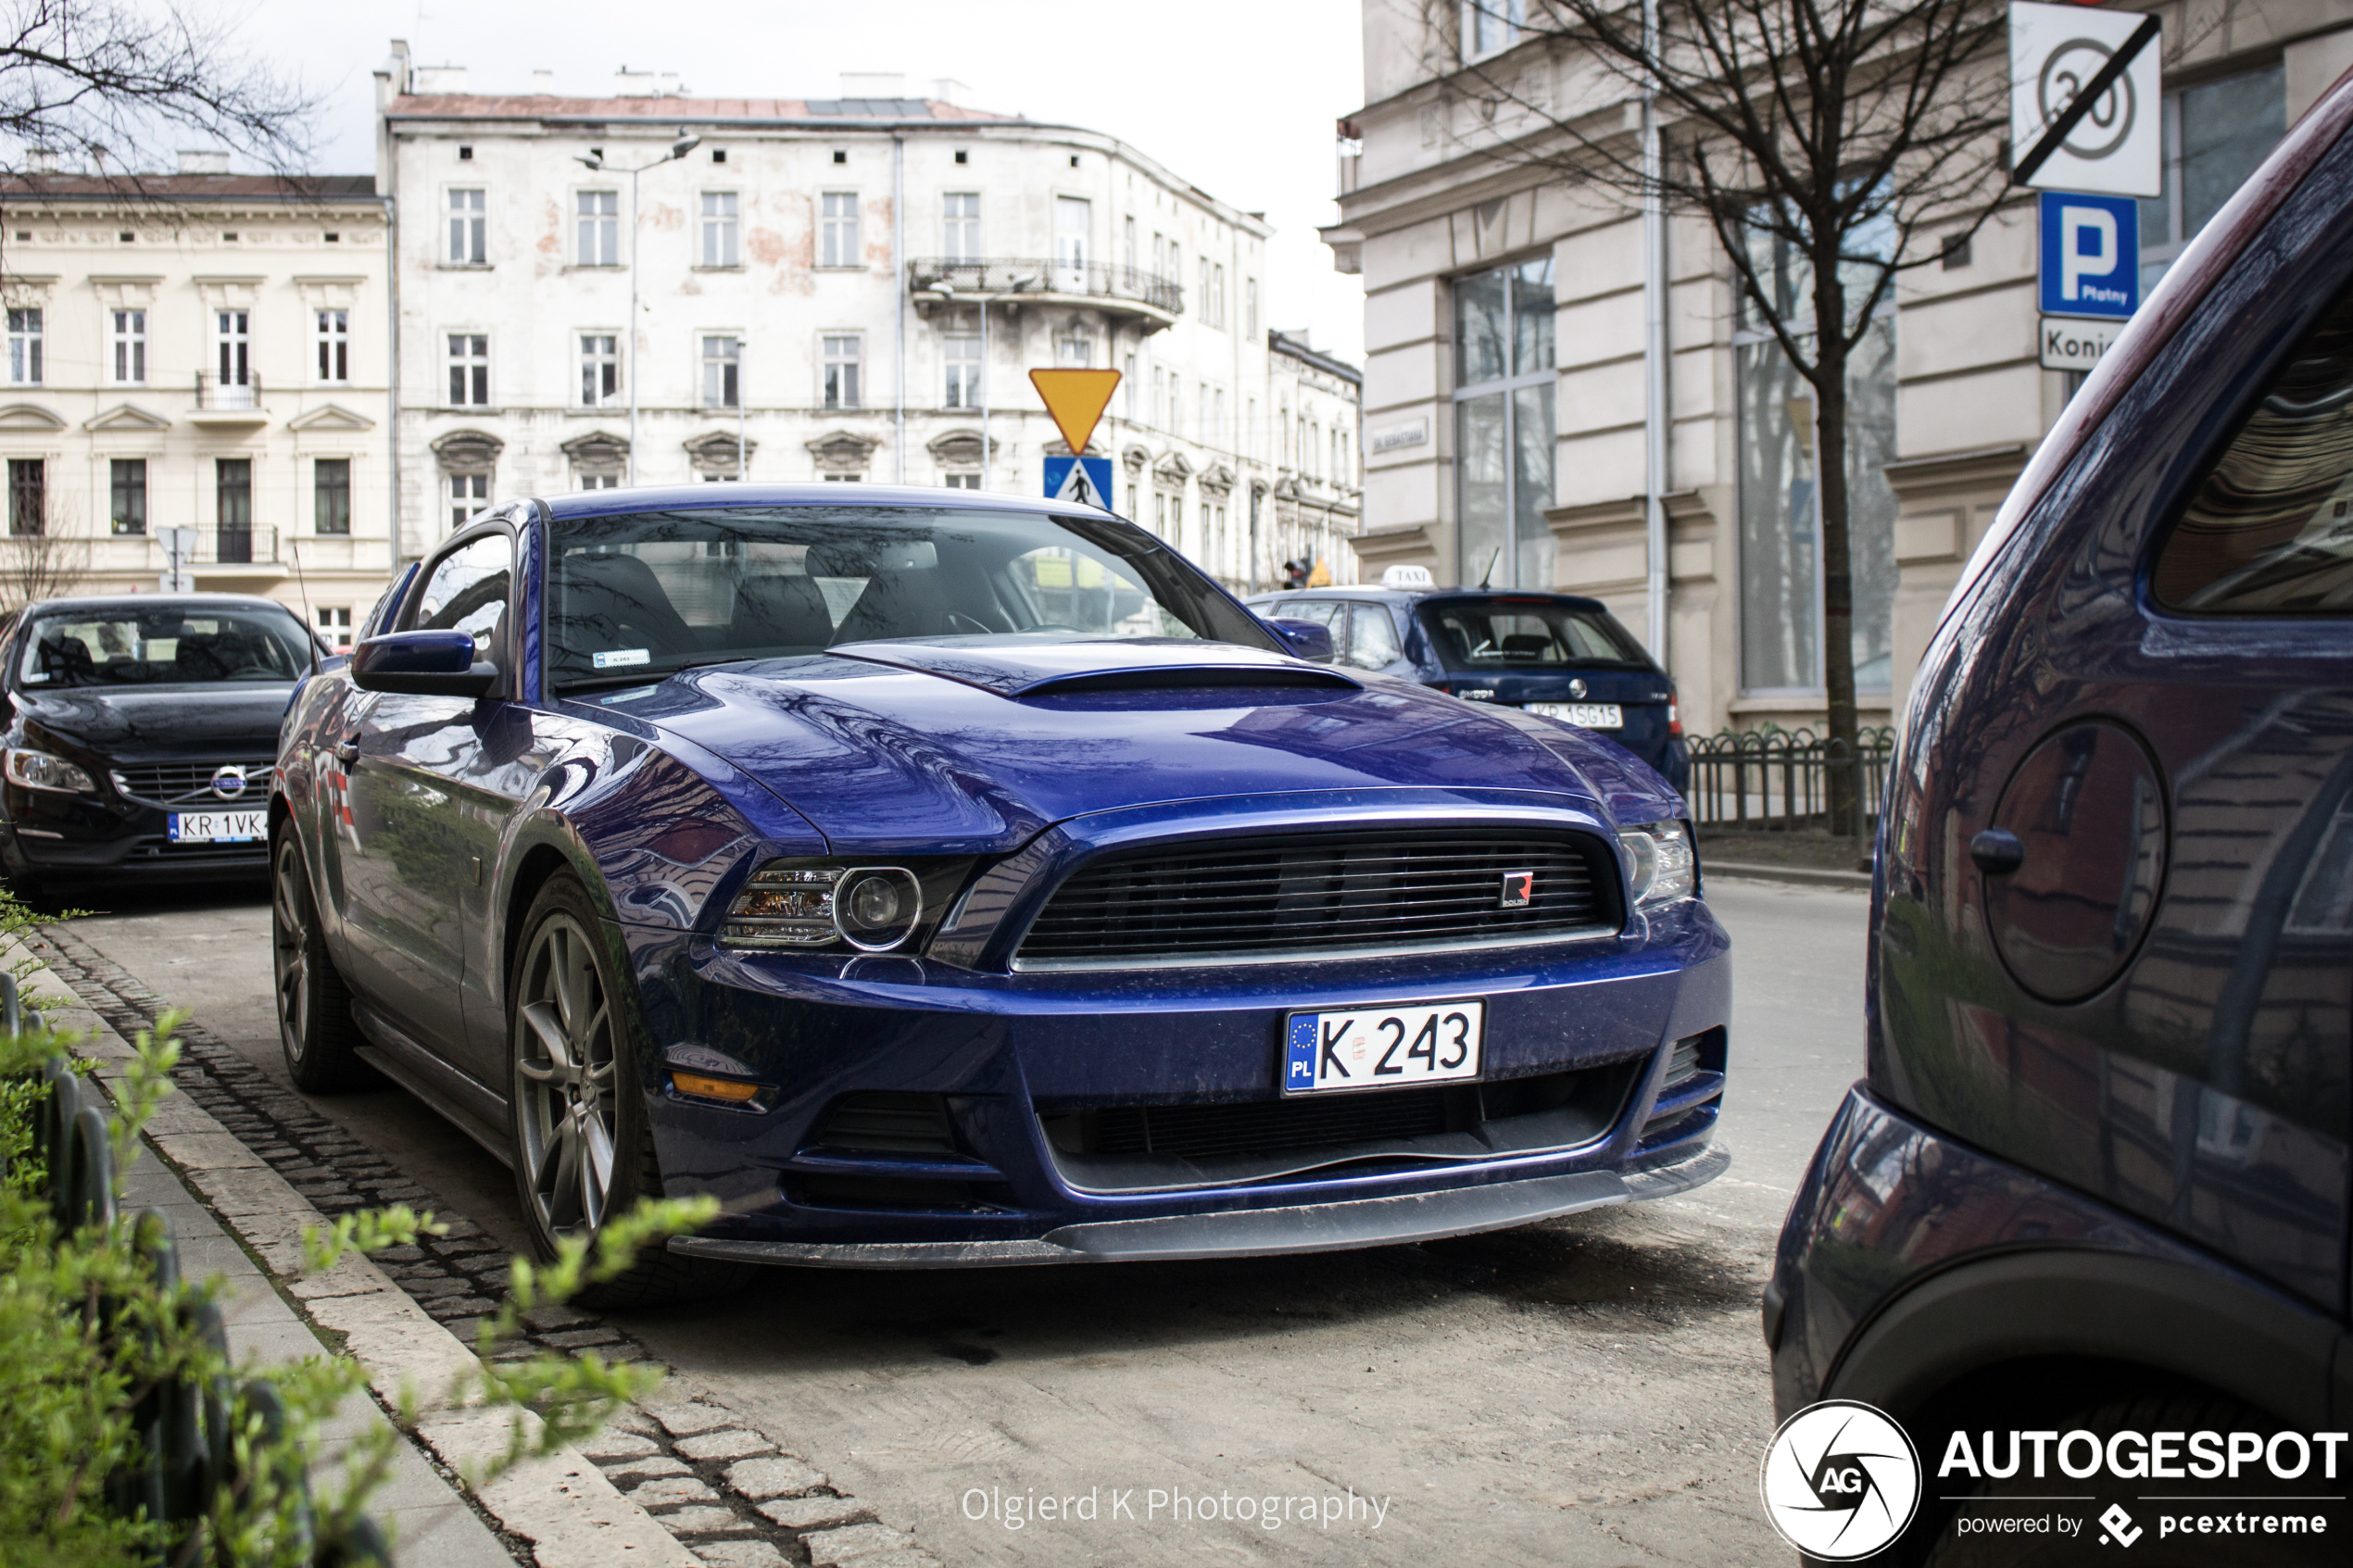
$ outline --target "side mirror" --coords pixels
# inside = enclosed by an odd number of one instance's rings
[[[1334,646],[1329,627],[1320,622],[1287,618],[1267,618],[1265,623],[1273,629],[1294,656],[1313,662],[1328,663],[1334,659]]]
[[[460,631],[434,630],[390,633],[360,641],[353,650],[350,666],[353,683],[363,690],[409,695],[430,695],[479,699],[497,686],[498,673],[495,665],[476,661],[474,638]]]

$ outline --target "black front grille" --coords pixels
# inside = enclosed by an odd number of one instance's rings
[[[1083,867],[1058,888],[1021,944],[1019,960],[1030,966],[1230,956],[1272,956],[1504,939],[1528,939],[1614,926],[1614,865],[1599,841],[1587,835],[1434,829],[1331,832],[1243,839],[1112,855]]]
[[[1432,1087],[1271,1102],[1109,1108],[1092,1112],[1083,1139],[1086,1152],[1110,1157],[1149,1153],[1193,1160],[1420,1136],[1450,1130],[1450,1098],[1461,1106],[1452,1122],[1466,1125],[1477,1120],[1477,1092]]]
[[[242,760],[247,780],[246,790],[231,803],[213,794],[209,783],[222,762],[165,762],[119,766],[112,771],[118,789],[125,795],[159,804],[261,805],[267,802],[272,758]]]
[[[844,1096],[835,1101],[808,1145],[860,1152],[943,1156],[955,1156],[957,1148],[943,1098],[933,1093],[868,1092]]]
[[[1701,1036],[1695,1035],[1678,1041],[1673,1047],[1666,1074],[1662,1083],[1662,1091],[1678,1086],[1695,1077],[1699,1071]]]

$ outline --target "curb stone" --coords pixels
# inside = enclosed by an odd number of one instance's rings
[[[506,1256],[475,1227],[192,1020],[182,1024],[178,1088],[149,1139],[321,1328],[341,1334],[388,1409],[396,1409],[405,1385],[434,1392],[475,1361],[469,1338],[501,1292]],[[824,1473],[703,1391],[687,1391],[673,1374],[655,1404],[622,1411],[597,1438],[512,1472],[474,1498],[524,1561],[545,1568],[601,1568],[613,1563],[709,1568],[940,1568],[910,1533],[877,1521],[870,1505],[835,1490]],[[79,1000],[125,1040],[152,1024],[169,1004],[66,925],[28,933],[27,945]],[[302,1228],[353,1210],[401,1202],[435,1211],[448,1234],[300,1278]],[[638,1343],[595,1314],[569,1307],[534,1311],[527,1335],[496,1353],[501,1358],[593,1347],[609,1361],[658,1363]],[[421,1415],[415,1434],[451,1473],[507,1443],[505,1412],[432,1408]]]

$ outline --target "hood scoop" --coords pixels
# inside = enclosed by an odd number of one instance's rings
[[[1363,689],[1362,684],[1329,667],[1232,645],[1173,638],[1103,639],[976,637],[932,639],[920,643],[875,642],[837,646],[830,651],[837,656],[914,671],[970,685],[1015,700],[1123,693],[1282,688],[1350,694]]]

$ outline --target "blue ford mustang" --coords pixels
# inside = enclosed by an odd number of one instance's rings
[[[648,1299],[741,1276],[749,1261],[899,1266],[1181,1258],[1346,1248],[1466,1233],[1689,1188],[1724,1167],[1710,1141],[1726,1071],[1728,942],[1705,904],[1682,803],[1640,762],[1567,726],[1307,659],[1325,633],[1264,622],[1147,532],[1102,513],[983,495],[875,486],[736,486],[598,492],[513,504],[476,521],[395,585],[347,660],[331,660],[296,694],[271,800],[275,960],[283,1048],[298,1084],[326,1091],[383,1072],[510,1161],[532,1233],[544,1248],[655,1192],[714,1194],[723,1217],[640,1263],[607,1298]]]

